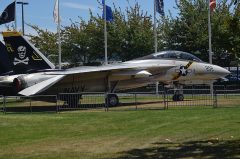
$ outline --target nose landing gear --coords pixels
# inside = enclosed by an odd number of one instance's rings
[[[174,94],[172,98],[173,101],[183,101],[184,99],[184,95],[182,94]]]
[[[179,84],[175,84],[174,87],[174,94],[172,98],[173,101],[183,101],[184,99],[183,90],[183,86]]]

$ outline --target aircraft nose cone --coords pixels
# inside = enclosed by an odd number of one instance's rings
[[[230,72],[226,69],[219,66],[217,66],[215,72],[216,70],[216,75],[217,73],[220,77],[224,77],[230,74],[232,72]]]

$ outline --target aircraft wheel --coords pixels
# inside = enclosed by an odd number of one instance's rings
[[[175,94],[175,96],[174,94],[172,98],[173,100],[174,101],[183,101],[184,99],[184,95],[182,94]]]
[[[178,99],[178,95],[176,94],[174,94],[172,98],[173,101],[177,101]]]
[[[178,97],[178,101],[183,101],[184,99],[184,95],[183,94],[179,94]]]
[[[107,97],[107,102],[109,106],[113,107],[118,105],[119,104],[119,100],[117,95],[115,94],[108,94]]]

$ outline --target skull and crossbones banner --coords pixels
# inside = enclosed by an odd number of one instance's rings
[[[28,65],[29,59],[28,57],[22,60],[17,58],[14,58],[14,65],[23,64]]]
[[[26,51],[27,51],[25,46],[20,46],[17,48],[18,54],[18,59],[16,56],[14,59],[14,63],[13,61],[14,66],[20,64],[28,65],[29,61],[29,57],[26,57]]]

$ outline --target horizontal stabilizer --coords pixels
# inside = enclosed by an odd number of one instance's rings
[[[54,77],[39,83],[25,89],[19,92],[18,94],[26,96],[30,96],[33,95],[38,94],[44,91],[59,81],[65,76],[63,75],[58,75]]]

